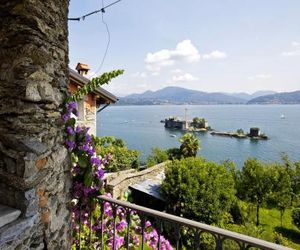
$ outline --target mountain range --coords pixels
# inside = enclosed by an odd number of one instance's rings
[[[252,94],[242,93],[227,93],[217,92],[211,93],[195,90],[188,89],[180,87],[168,87],[155,91],[150,91],[150,90],[140,94],[132,94],[124,97],[120,97],[118,104],[123,105],[148,105],[171,104],[300,104],[300,91],[280,93],[277,93],[273,91],[259,91]]]
[[[149,90],[143,93],[139,94],[132,94],[124,97],[120,97],[119,102],[120,105],[148,105],[171,104],[300,104],[300,91],[291,92],[277,93],[273,91],[259,91],[252,94],[242,93],[227,93],[219,92],[209,93],[201,91],[182,88],[180,87],[168,87],[155,91],[151,91]]]

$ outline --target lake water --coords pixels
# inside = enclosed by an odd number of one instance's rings
[[[105,136],[109,135],[124,139],[130,148],[140,150],[143,161],[150,152],[152,147],[168,148],[175,147],[179,147],[178,139],[183,133],[179,131],[171,131],[164,128],[164,124],[159,121],[170,116],[184,117],[185,109],[188,108],[187,115],[189,120],[195,117],[204,117],[212,128],[219,131],[235,131],[240,128],[248,132],[251,127],[259,127],[263,133],[270,137],[270,140],[264,141],[255,141],[248,139],[240,139],[225,137],[213,136],[208,133],[195,133],[201,141],[201,150],[198,154],[210,160],[221,161],[227,159],[232,159],[240,168],[247,157],[255,157],[264,161],[273,161],[280,160],[281,154],[284,152],[288,154],[292,160],[300,160],[300,105],[202,105],[184,106],[172,105],[170,106],[115,106],[109,107],[98,114],[97,136]],[[283,113],[286,119],[280,118]],[[170,137],[173,133],[178,137]]]

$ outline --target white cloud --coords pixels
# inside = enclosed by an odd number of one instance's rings
[[[204,55],[203,58],[209,60],[213,60],[224,59],[228,56],[227,55],[225,52],[217,50],[213,51],[211,53],[207,54]]]
[[[170,83],[185,82],[190,82],[194,81],[199,80],[198,78],[188,73],[184,73],[186,74],[174,75],[173,75],[171,80]]]
[[[170,73],[174,74],[178,74],[182,73],[182,70],[180,69],[175,69],[170,71],[172,72]]]
[[[146,78],[147,77],[147,73],[143,72],[138,72],[131,74],[132,77],[139,78],[137,77]]]
[[[294,41],[290,44],[295,47],[296,47],[300,45],[300,43],[296,41]]]
[[[269,74],[256,74],[258,75],[248,77],[249,80],[262,79],[269,79],[273,77]]]
[[[255,76],[257,77],[255,78],[264,79],[270,79],[272,76],[269,74],[259,74]]]
[[[283,51],[282,56],[291,57],[296,56],[300,56],[300,50],[296,50],[292,51],[284,52]]]
[[[190,63],[199,61],[200,57],[200,55],[197,48],[194,46],[190,40],[183,40],[182,42],[178,43],[175,49],[173,50],[165,49],[152,53],[148,53],[145,59],[146,67],[149,71],[154,71],[158,72],[159,71],[164,67],[170,66],[174,65],[177,61],[185,61]]]

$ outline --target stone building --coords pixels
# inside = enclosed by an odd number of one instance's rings
[[[103,108],[107,106],[112,103],[116,103],[117,97],[112,94],[99,86],[93,93],[89,94],[82,100],[78,102],[78,110],[79,112],[78,123],[85,126],[90,127],[90,133],[96,135],[96,119],[97,111],[101,110],[101,104]],[[89,79],[85,77],[90,69],[87,64],[78,63],[76,68],[77,72],[75,70],[69,69],[69,91],[72,93],[82,86],[88,83]]]
[[[188,130],[191,124],[191,122],[189,121],[181,120],[175,117],[171,117],[167,119],[165,119],[165,127],[167,128],[183,130]]]
[[[257,127],[253,127],[249,129],[251,130],[250,131],[249,136],[252,137],[259,137],[260,135],[260,129]]]

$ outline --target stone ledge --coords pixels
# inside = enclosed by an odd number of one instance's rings
[[[0,228],[14,221],[20,216],[21,212],[22,211],[6,206],[0,204]]]
[[[0,228],[0,249],[4,249],[2,247],[5,243],[13,241],[20,237],[22,238],[22,236],[26,230],[31,228],[36,224],[38,219],[38,215],[35,215],[35,216],[25,219],[19,219],[15,221]]]

